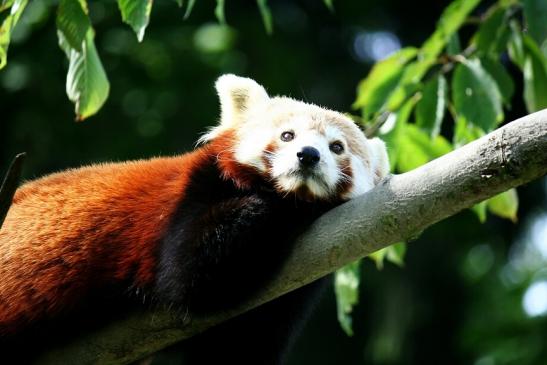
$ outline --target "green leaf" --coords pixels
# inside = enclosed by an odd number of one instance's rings
[[[543,0],[523,0],[523,8],[524,16],[527,26],[528,32],[533,39],[540,45],[542,45],[546,42],[547,38],[547,1]]]
[[[416,105],[416,125],[426,132],[432,137],[439,135],[441,125],[444,117],[446,105],[447,85],[446,80],[442,74],[441,74],[425,84],[422,94],[422,97]]]
[[[425,151],[429,158],[429,160],[432,160],[442,156],[452,151],[453,148],[448,140],[441,135],[431,138],[426,134],[414,125],[408,124],[406,127],[405,133],[406,137],[412,140],[413,144],[420,147],[424,151]]]
[[[365,79],[360,82],[358,86],[358,94],[357,99],[353,105],[354,108],[364,108],[363,114],[366,120],[377,112],[381,110],[389,96],[397,85],[402,74],[405,66],[410,60],[416,56],[417,50],[414,48],[403,48],[389,57],[375,64]]]
[[[415,125],[406,123],[400,132],[398,143],[398,148],[397,167],[400,172],[406,172],[414,169],[432,160],[452,151],[452,147],[448,141],[443,137],[439,135],[433,138],[421,130]]]
[[[16,0],[3,3],[3,9],[7,9],[7,6],[11,5],[10,11],[8,16],[6,16],[4,20],[0,26],[0,70],[7,64],[7,54],[9,45],[11,38],[11,34],[13,30],[20,18],[25,8],[28,3],[28,0]]]
[[[454,32],[450,37],[447,44],[446,49],[447,53],[450,55],[456,55],[461,53],[461,45],[459,36],[457,32]]]
[[[182,7],[184,2],[182,1],[184,0],[174,0],[180,8],[181,7]]]
[[[404,260],[406,252],[406,247],[407,249],[406,243],[402,242],[399,242],[387,247],[388,251],[386,256],[387,260],[401,267],[404,266]]]
[[[485,135],[485,132],[480,128],[472,124],[467,122],[466,118],[459,118],[456,120],[453,139],[454,148],[458,148],[468,143]]]
[[[371,259],[375,263],[376,267],[378,270],[382,270],[383,268],[385,258],[387,255],[387,248],[383,248],[368,255],[367,257]]]
[[[486,72],[478,59],[467,60],[457,65],[453,75],[452,86],[452,94],[454,104],[458,118],[464,118],[469,122],[487,132],[491,131],[495,128],[497,124],[503,120],[502,97],[497,85],[492,76]]]
[[[1,0],[0,3],[0,12],[2,12],[10,8],[13,4],[15,0]]]
[[[63,35],[65,39],[70,45],[71,48],[81,51],[87,33],[91,27],[91,23],[88,17],[87,9],[87,5],[84,1],[66,0],[61,0],[58,7],[56,21],[57,28]]]
[[[153,0],[117,0],[122,17],[123,22],[130,25],[136,34],[139,42],[143,40],[146,28],[149,22],[151,10],[153,4]]]
[[[333,0],[323,0],[324,3],[331,12],[333,12],[334,11]]]
[[[522,70],[524,67],[525,58],[524,47],[522,36],[522,32],[517,22],[515,21],[511,21],[510,24],[511,33],[509,37],[508,44],[508,51],[510,59]]]
[[[444,48],[452,35],[460,28],[471,11],[479,4],[480,0],[455,0],[444,10],[437,24],[435,32],[426,40],[420,50],[420,58],[426,59],[430,62],[436,59],[436,58]]]
[[[413,109],[416,104],[417,98],[411,98],[397,112],[390,115],[383,126],[379,129],[379,135],[385,142],[387,147],[390,163],[391,171],[396,169],[402,172],[411,170],[447,153],[451,151],[452,147],[448,141],[443,137],[439,135],[433,138],[413,124],[408,124],[408,120]]]
[[[195,4],[196,0],[189,0],[187,4],[186,10],[183,18],[184,20],[188,19],[192,11]]]
[[[272,16],[266,0],[257,0],[257,2],[262,19],[264,26],[268,35],[273,33],[273,25]]]
[[[82,120],[96,113],[104,103],[109,93],[109,84],[104,70],[97,53],[93,40],[94,32],[88,17],[87,3],[83,0],[61,0],[57,13],[57,17],[59,46],[65,53],[69,61],[69,67],[66,86],[67,94],[70,100],[75,103],[76,120]]]
[[[223,25],[226,24],[225,13],[224,9],[225,7],[225,0],[216,0],[216,5],[214,13],[219,23]]]
[[[525,60],[523,69],[524,83],[524,98],[527,109],[529,113],[540,110],[547,107],[547,61],[533,39],[526,35],[523,38],[525,49]]]
[[[397,109],[416,91],[418,82],[419,83],[430,67],[434,65],[439,55],[451,38],[463,24],[468,15],[478,4],[481,0],[455,0],[444,10],[438,22],[435,32],[427,39],[419,50],[417,60],[406,67],[403,75],[396,89],[391,95],[387,104],[387,109],[392,111]]]
[[[390,163],[390,170],[394,170],[397,165],[398,161],[400,146],[400,139],[413,109],[416,103],[416,99],[412,98],[405,103],[397,112],[390,114],[386,121],[379,131],[379,135],[386,144]]]
[[[399,266],[404,266],[404,259],[406,252],[406,243],[402,242],[399,242],[374,252],[368,255],[369,258],[374,261],[378,270],[382,270],[384,265],[385,260],[393,263]]]
[[[515,90],[514,82],[506,69],[503,65],[499,60],[495,60],[490,57],[485,57],[480,59],[481,63],[485,69],[493,78],[498,86],[498,88],[507,107],[511,105],[511,100]]]
[[[511,189],[507,191],[487,200],[487,206],[489,211],[494,214],[500,217],[508,219],[515,223],[517,222],[517,214],[519,202],[517,193],[515,189]]]
[[[80,121],[96,113],[101,107],[107,99],[109,92],[109,83],[95,47],[93,39],[94,34],[93,29],[90,28],[87,33],[81,51],[71,47],[69,43],[62,32],[58,31],[59,44],[61,48],[66,54],[69,61],[69,67],[66,86],[68,98],[75,104],[76,119]]]
[[[500,48],[505,48],[505,44],[507,41],[508,35],[506,22],[507,18],[507,10],[503,8],[498,8],[488,16],[474,36],[471,43],[475,45],[478,51],[484,54],[499,53]]]
[[[336,271],[335,276],[335,290],[337,305],[337,311],[339,323],[348,336],[353,336],[351,311],[358,302],[359,295],[360,271],[360,261],[358,260]]]
[[[529,113],[540,110],[547,107],[547,78],[545,74],[545,70],[541,62],[532,56],[528,56],[525,60],[523,75],[524,73],[524,96],[526,107]]]
[[[482,223],[486,222],[487,212],[487,205],[486,201],[484,201],[477,204],[470,208],[473,213],[475,213],[478,218],[480,223]]]

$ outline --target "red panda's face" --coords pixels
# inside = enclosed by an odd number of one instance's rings
[[[221,98],[222,110],[221,123],[202,139],[211,140],[224,131],[230,130],[234,132],[236,140],[233,148],[234,158],[240,163],[257,169],[275,188],[282,195],[294,194],[298,197],[307,200],[348,200],[369,190],[388,172],[387,156],[384,144],[378,139],[368,140],[355,124],[342,114],[316,106],[284,97],[270,98],[262,87],[251,80],[230,75],[224,75],[217,82],[217,89]]]
[[[277,137],[273,136],[272,141],[265,150],[264,160],[267,168],[267,174],[280,192],[297,192],[314,197],[325,198],[344,194],[352,185],[353,175],[351,163],[351,153],[346,149],[347,143],[342,133],[334,127],[318,128],[308,116],[295,117],[290,118],[277,129]]]

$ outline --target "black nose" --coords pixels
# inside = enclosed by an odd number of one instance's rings
[[[303,147],[301,151],[297,153],[298,160],[300,161],[300,164],[306,167],[312,167],[316,165],[320,160],[320,154],[318,150],[316,148],[307,146]]]

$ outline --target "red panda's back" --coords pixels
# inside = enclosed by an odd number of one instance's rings
[[[137,287],[147,285],[152,281],[155,262],[154,249],[183,193],[191,171],[201,163],[204,154],[198,151],[191,154],[173,158],[164,158],[126,163],[96,165],[54,174],[23,185],[15,195],[13,204],[0,231],[0,334],[13,332],[16,327],[32,322],[35,318],[46,318],[61,311],[86,295],[93,286],[99,286],[108,281],[132,281]]]

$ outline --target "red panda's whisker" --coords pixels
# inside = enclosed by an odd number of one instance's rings
[[[340,171],[339,174],[340,178],[344,181],[349,182],[351,182],[351,176],[347,174],[342,171]]]

